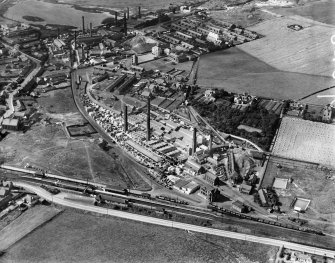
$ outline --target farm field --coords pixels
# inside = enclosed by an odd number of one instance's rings
[[[50,220],[59,213],[62,211],[53,207],[48,207],[39,205],[34,207],[30,208],[19,217],[4,228],[0,232],[0,251],[4,251],[14,244],[22,238],[44,223]]]
[[[281,123],[276,141],[272,151],[274,155],[290,159],[321,164],[321,165],[334,166],[335,162],[335,147],[334,149],[335,140],[334,136],[335,132],[335,126],[322,123],[314,122],[296,118],[284,117]]]
[[[310,199],[311,202],[307,210],[304,214],[300,214],[301,218],[309,219],[309,225],[310,225],[332,234],[335,234],[335,225],[332,224],[335,213],[335,204],[334,184],[326,176],[330,174],[327,171],[314,168],[306,164],[302,165],[292,161],[290,164],[271,158],[268,164],[264,178],[262,183],[262,187],[272,186],[275,177],[288,179],[292,177],[292,183],[288,183],[287,190],[276,190],[279,196],[279,200],[282,204],[281,209],[286,215],[296,217],[297,215],[290,206],[295,197],[300,197]],[[276,163],[280,163],[282,167],[278,168]]]
[[[333,30],[327,26],[323,26],[312,21],[301,19],[296,19],[288,17],[281,17],[262,22],[254,26],[247,28],[265,36],[265,37],[258,40],[246,43],[239,46],[240,49],[278,69],[278,70],[322,76],[331,77],[333,69],[331,58],[331,54],[333,54],[333,48],[330,40]],[[304,27],[301,31],[295,31],[286,27],[292,24],[299,24]]]
[[[335,25],[335,19],[334,14],[335,6],[335,2],[331,0],[328,0],[324,1],[317,1],[309,3],[307,3],[302,6],[293,7],[289,8],[277,8],[269,9],[272,11],[279,14],[287,16],[288,15],[297,15],[311,19],[317,21],[324,23],[329,24]]]
[[[273,262],[278,248],[259,244],[199,234],[158,226],[146,224],[115,218],[98,216],[67,210],[47,224],[33,232],[29,236],[10,248],[6,254],[1,258],[3,263],[12,262],[52,262],[53,258],[60,262],[185,262],[195,263],[208,262],[221,262],[225,263],[250,262]]]
[[[202,87],[209,88],[216,88],[223,89],[229,92],[243,93],[247,92],[254,95],[263,97],[279,99],[299,99],[314,92],[334,85],[332,78],[281,71],[269,65],[246,53],[238,47],[234,47],[227,50],[220,51],[205,55],[201,57],[198,71],[197,84]],[[322,101],[316,103],[322,103]]]
[[[326,105],[332,103],[335,99],[335,87],[324,91],[320,92],[314,95],[308,97],[302,100],[301,99],[301,103],[311,104],[320,105]],[[317,97],[320,96],[329,96],[327,95],[331,95],[334,97]],[[335,85],[335,80],[334,83]]]

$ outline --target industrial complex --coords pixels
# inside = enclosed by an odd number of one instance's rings
[[[131,11],[129,7],[122,11],[114,11],[100,24],[95,24],[84,14],[79,20],[80,27],[17,22],[0,24],[0,168],[2,172],[0,184],[0,222],[14,222],[22,214],[50,203],[56,204],[52,217],[60,213],[57,205],[125,218],[132,216],[138,221],[173,227],[191,231],[186,225],[197,225],[194,231],[222,236],[235,232],[236,238],[259,243],[280,246],[274,262],[335,262],[333,230],[335,165],[334,136],[334,95],[324,95],[335,87],[320,86],[313,92],[307,89],[290,99],[283,99],[264,75],[277,74],[281,87],[297,82],[297,72],[285,73],[276,68],[278,61],[266,63],[270,58],[259,61],[253,55],[265,56],[258,47],[259,43],[271,42],[274,35],[263,28],[263,24],[278,22],[284,35],[303,37],[306,29],[316,26],[306,19],[293,24],[259,4],[255,6],[248,2],[224,7],[225,12],[240,10],[254,16],[257,9],[273,17],[266,21],[256,21],[257,26],[246,26],[213,16],[203,2],[177,6],[171,4],[169,8],[151,12],[140,6]],[[0,246],[0,258],[15,242],[9,241]],[[207,68],[206,63],[211,56],[217,56],[215,68]],[[254,82],[267,87],[261,92],[250,89]],[[0,223],[0,237],[6,230],[6,224]],[[88,160],[83,166],[81,157]]]

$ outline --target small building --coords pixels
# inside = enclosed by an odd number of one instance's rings
[[[177,53],[173,52],[168,55],[173,61],[173,62],[177,63],[181,63],[186,61],[188,60],[187,56],[184,53],[180,52],[182,53]]]
[[[252,188],[252,186],[248,185],[244,182],[240,185],[239,191],[242,193],[250,195]]]
[[[239,201],[236,201],[232,203],[232,208],[237,211],[237,212],[242,213],[246,212],[246,208],[243,203]]]
[[[330,104],[329,104],[325,106],[322,111],[322,121],[325,122],[330,122],[332,117],[332,106],[331,108]]]
[[[9,130],[18,131],[20,127],[20,123],[19,119],[11,119],[7,118],[3,120],[2,125],[3,129]]]
[[[216,186],[220,185],[220,181],[218,177],[216,177],[218,176],[210,172],[206,172],[204,175],[203,179],[207,181],[210,185],[215,186]]]
[[[157,57],[161,56],[163,51],[162,48],[157,45],[157,46],[152,47],[152,54],[155,56],[153,57]]]
[[[10,192],[9,188],[4,187],[0,187],[0,197],[4,197],[10,194]]]
[[[182,191],[187,194],[191,194],[197,191],[200,187],[200,185],[193,181],[190,182],[182,187],[181,188]]]
[[[202,197],[211,202],[215,202],[219,199],[221,194],[219,190],[219,189],[209,186],[201,186],[198,195]]]

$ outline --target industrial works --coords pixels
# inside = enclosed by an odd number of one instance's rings
[[[265,59],[257,61],[260,43],[271,42],[276,35],[263,26],[270,21],[279,25],[282,34],[303,35],[309,27],[320,26],[274,14],[274,9],[263,7],[261,2],[229,5],[216,12],[225,12],[230,15],[229,19],[218,19],[219,15],[206,7],[207,3],[199,1],[193,4],[180,5],[170,4],[169,8],[151,12],[141,6],[112,12],[99,24],[94,24],[88,15],[80,16],[80,27],[39,23],[38,17],[30,17],[34,23],[18,22],[0,24],[0,152],[1,156],[0,211],[0,259],[18,240],[8,238],[10,226],[25,217],[32,217],[31,230],[36,228],[67,209],[81,210],[186,230],[191,236],[193,232],[227,237],[278,247],[272,262],[334,262],[335,257],[332,227],[334,171],[335,152],[332,146],[334,125],[333,95],[327,95],[334,87],[327,88],[315,81],[318,90],[290,91],[284,96],[269,86],[269,74],[280,82],[278,90],[298,85],[295,74],[308,74],[288,69],[289,77]],[[250,25],[233,21],[231,12],[238,12],[254,16],[260,11],[267,15]],[[32,211],[49,210],[40,218],[35,218]],[[106,14],[106,10],[102,7],[93,12]],[[18,237],[24,238],[24,230]]]

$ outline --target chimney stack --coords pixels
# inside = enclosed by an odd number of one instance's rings
[[[126,12],[124,12],[124,31],[126,37],[127,35],[127,23],[126,16]]]
[[[209,144],[209,152],[210,156],[212,152],[212,147],[213,137],[212,133],[210,133]]]
[[[114,16],[115,14],[115,25],[117,25],[117,23],[118,15],[116,11],[115,10]]]
[[[85,19],[83,15],[82,18],[82,33],[85,34]]]
[[[148,97],[147,104],[147,141],[150,141],[150,135],[151,131],[150,130],[150,97]]]
[[[85,60],[86,59],[85,54],[85,48],[83,44],[82,45],[82,60]]]
[[[125,103],[124,108],[124,131],[127,132],[128,130],[128,115],[127,110],[127,106]]]
[[[92,38],[92,22],[90,22],[90,35]]]
[[[127,20],[129,20],[130,14],[129,7],[127,7]]]
[[[193,131],[192,146],[192,154],[194,155],[196,151],[197,143],[197,130],[194,126]]]
[[[60,30],[61,29],[57,28],[57,37],[59,40],[60,36]]]
[[[141,7],[139,5],[138,10],[138,18],[141,18]]]
[[[74,40],[74,51],[76,49],[77,45],[77,31],[73,32],[75,33]]]

